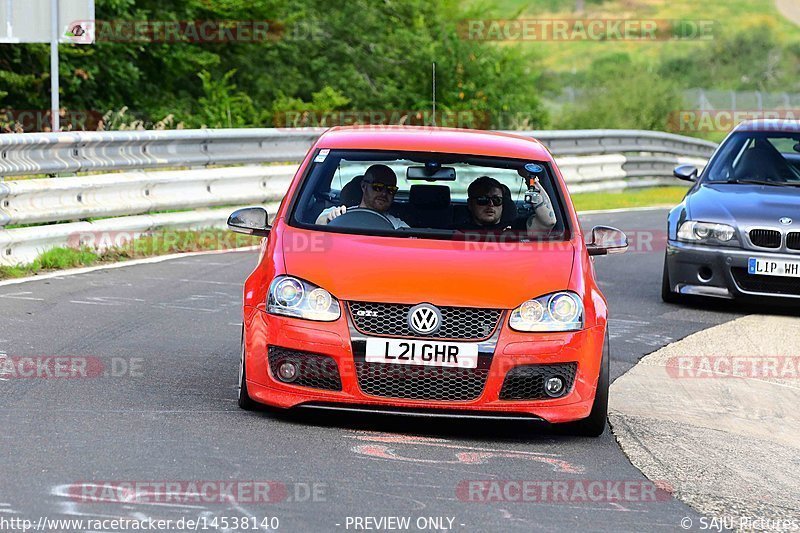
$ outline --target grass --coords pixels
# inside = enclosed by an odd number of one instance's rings
[[[30,276],[45,272],[128,260],[184,252],[231,249],[258,244],[260,238],[235,233],[219,229],[196,231],[177,231],[167,230],[135,239],[129,242],[102,242],[112,240],[114,236],[103,234],[96,236],[104,251],[98,251],[96,247],[85,246],[80,248],[59,247],[47,251],[38,256],[32,263],[16,266],[0,266],[0,280]],[[110,244],[116,244],[115,246],[105,247]]]
[[[687,191],[687,187],[672,186],[668,187],[658,187],[617,192],[576,193],[571,195],[575,208],[580,211],[610,209],[644,207],[666,205],[676,205],[682,200]]]

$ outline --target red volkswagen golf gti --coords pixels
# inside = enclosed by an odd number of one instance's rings
[[[569,425],[578,434],[597,436],[605,429],[609,382],[609,354],[606,300],[596,284],[592,256],[625,251],[627,237],[615,228],[595,227],[587,244],[562,177],[549,151],[535,139],[504,134],[452,129],[399,127],[376,129],[336,127],[322,135],[303,160],[271,225],[266,211],[258,206],[233,212],[227,224],[235,231],[263,236],[258,265],[245,282],[239,405],[246,409],[262,404],[280,408],[340,409],[436,416],[519,418]]]

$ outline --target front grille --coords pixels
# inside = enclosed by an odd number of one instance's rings
[[[530,365],[518,366],[509,371],[505,379],[499,396],[500,400],[530,400],[553,399],[545,393],[544,385],[546,380],[552,377],[561,376],[566,382],[564,396],[570,391],[573,385],[577,368],[577,363],[567,363],[540,365]]]
[[[360,389],[367,395],[382,397],[424,400],[457,401],[475,400],[482,394],[489,372],[488,368],[467,369],[461,368],[452,368],[360,362],[355,362]]]
[[[772,276],[750,275],[747,269],[742,267],[733,267],[731,271],[737,285],[744,291],[764,293],[780,295],[789,295],[800,296],[800,278]]]
[[[800,232],[790,232],[787,236],[787,248],[794,250],[800,250]]]
[[[296,379],[288,384],[308,387],[318,389],[340,391],[342,388],[337,364],[335,360],[328,356],[273,346],[268,346],[268,353],[269,364],[273,376],[280,381],[278,377],[278,369],[283,362],[294,362],[299,370]]]
[[[781,244],[781,234],[778,230],[760,229],[753,229],[748,232],[751,243],[756,246],[766,248],[779,248]]]
[[[364,334],[385,336],[418,337],[408,326],[408,312],[414,305],[359,302],[350,302],[349,306],[354,325],[358,331]],[[439,307],[442,317],[442,325],[437,333],[424,337],[442,339],[462,339],[481,340],[489,338],[495,330],[503,310],[462,307]],[[360,316],[359,313],[366,314],[374,316]]]

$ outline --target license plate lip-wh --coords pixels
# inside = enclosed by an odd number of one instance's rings
[[[452,368],[473,369],[477,368],[479,360],[479,343],[457,342],[422,339],[390,338],[366,337],[365,361],[371,363],[393,364],[427,366],[441,368]],[[452,352],[445,350],[446,354],[440,359],[437,354],[434,360],[426,360],[422,359],[424,345],[433,345],[446,348],[454,346],[458,348],[457,363],[452,363]],[[416,348],[413,354],[406,352],[406,359],[399,359],[400,345],[405,343]],[[389,348],[389,355],[395,356],[387,359],[387,344]]]
[[[748,273],[752,275],[780,277],[800,278],[800,260],[780,259],[757,257],[748,257]],[[779,267],[774,270],[767,271],[766,267],[763,263],[775,264]],[[797,271],[796,273],[786,273],[786,265],[793,265]],[[759,269],[762,265],[765,269]]]

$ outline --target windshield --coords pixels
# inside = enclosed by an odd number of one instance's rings
[[[713,182],[748,183],[760,183],[779,186],[784,185],[792,186],[800,184],[800,133],[766,132],[739,132],[729,137],[709,167],[706,180]]]
[[[376,235],[455,239],[465,235],[503,235],[504,239],[537,240],[561,240],[567,237],[563,202],[554,184],[549,166],[543,162],[443,154],[400,152],[319,150],[298,193],[290,221],[292,225],[330,231]]]

